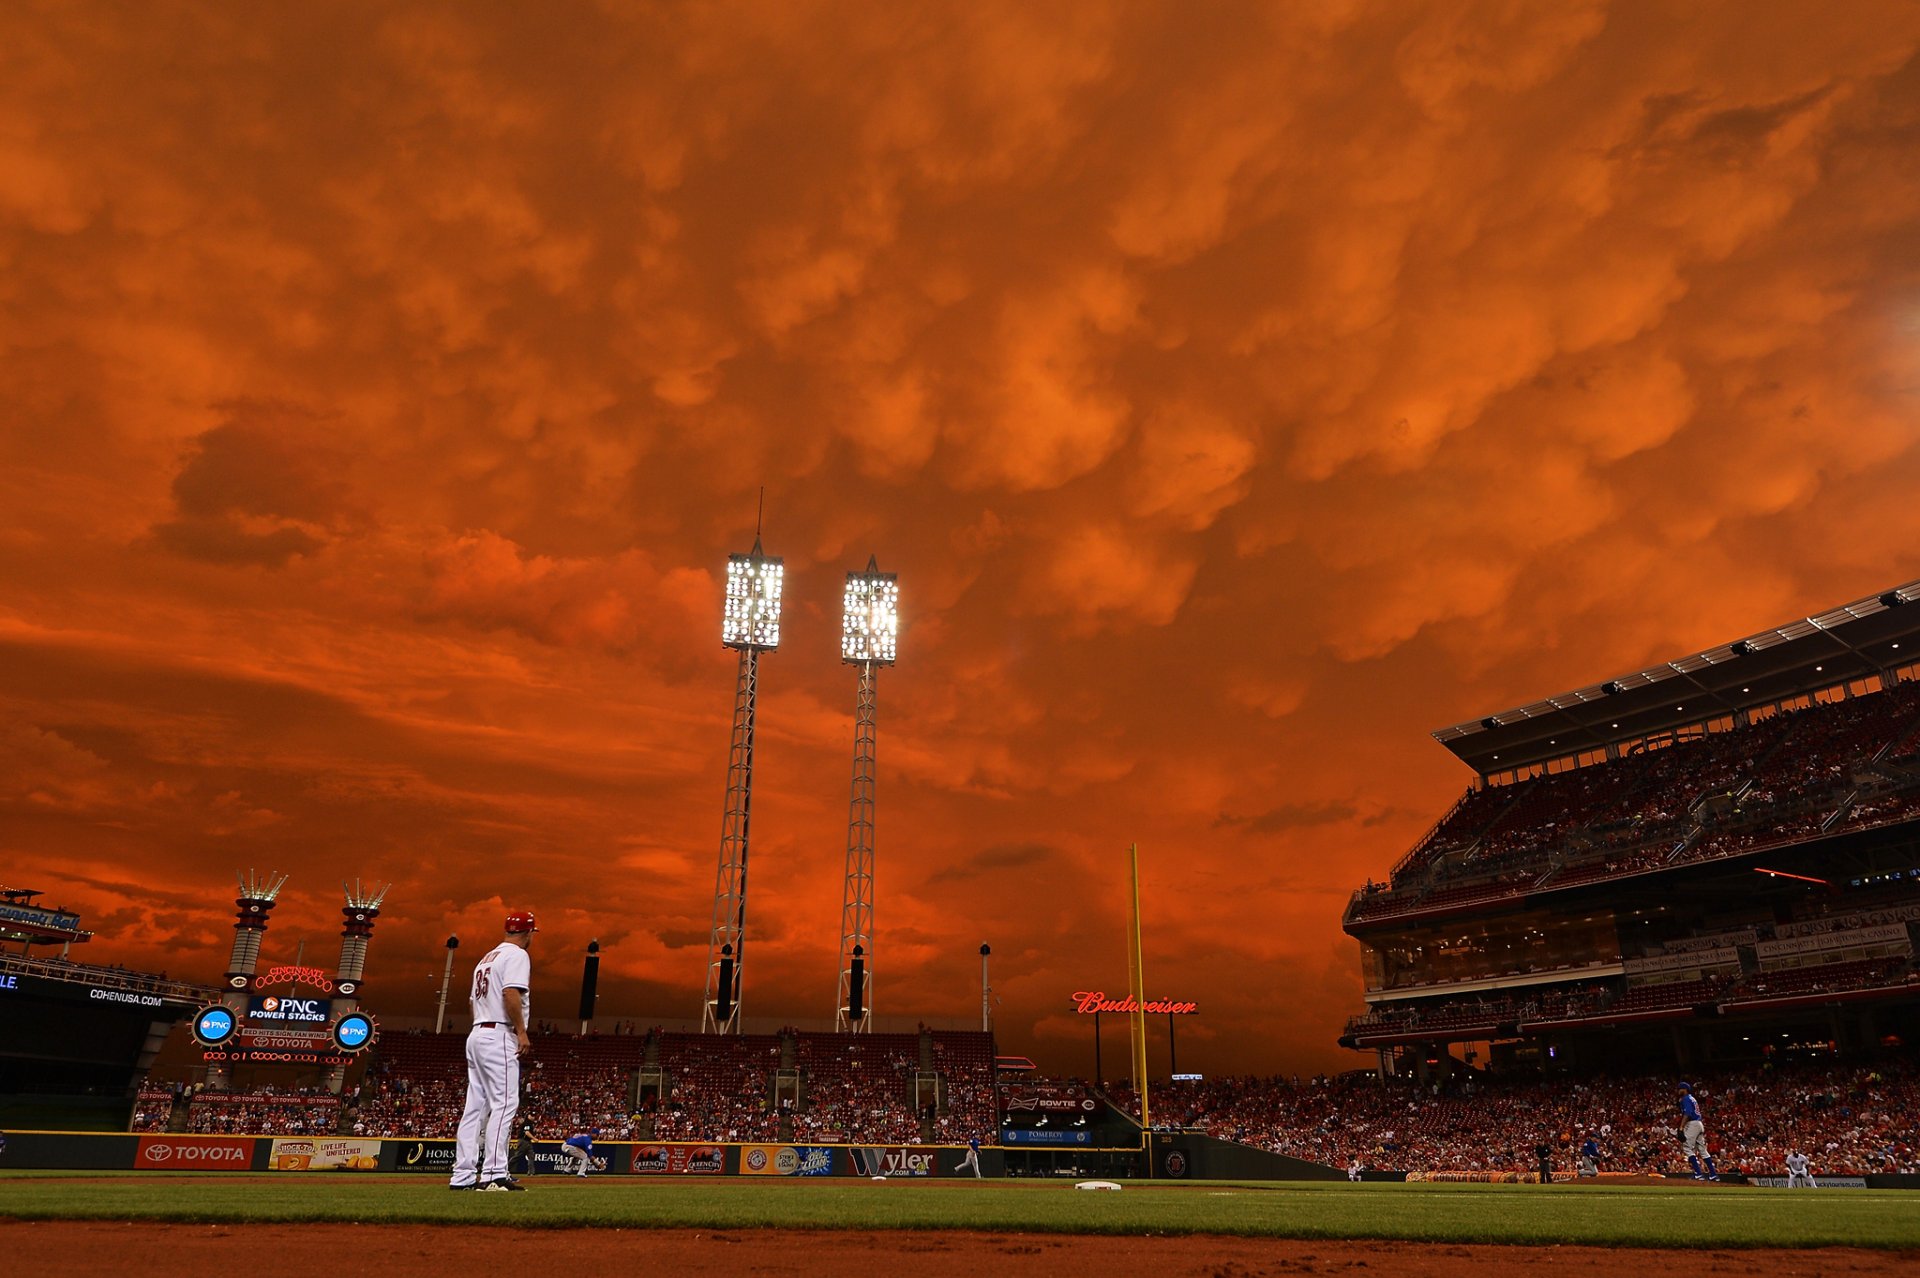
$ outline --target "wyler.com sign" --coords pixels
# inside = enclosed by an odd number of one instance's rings
[[[325,1027],[331,1023],[331,1000],[316,998],[302,998],[283,995],[266,995],[249,998],[247,1017],[250,1021],[285,1027],[297,1025],[314,1025]]]
[[[661,1175],[721,1175],[724,1171],[724,1150],[719,1146],[700,1144],[641,1144],[633,1149],[631,1169],[634,1174]]]
[[[859,1176],[893,1178],[927,1177],[939,1175],[936,1151],[925,1148],[903,1147],[884,1148],[866,1147],[852,1147],[846,1150],[849,1174]]]
[[[251,1166],[255,1142],[253,1138],[195,1136],[141,1136],[133,1165],[139,1169],[176,1170],[248,1170]]]

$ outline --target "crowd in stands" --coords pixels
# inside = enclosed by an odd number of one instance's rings
[[[994,1130],[992,1041],[990,1035],[928,1031],[928,1059],[924,1059],[920,1034],[816,1035],[790,1030],[770,1035],[709,1035],[653,1032],[645,1035],[575,1036],[535,1034],[533,1059],[524,1067],[522,1117],[533,1124],[538,1139],[558,1139],[583,1127],[598,1126],[608,1139],[763,1141],[786,1139],[888,1144],[923,1141],[932,1123],[934,1139],[961,1141]],[[411,1033],[387,1036],[349,1105],[348,1122],[356,1134],[447,1138],[455,1134],[465,1099],[464,1035]],[[654,1061],[662,1084],[657,1090],[639,1084],[642,1061]],[[924,1072],[929,1080],[916,1091],[916,1076]]]
[[[1756,969],[1744,978],[1734,974],[1640,983],[1598,982],[1572,983],[1522,994],[1489,994],[1437,999],[1377,1008],[1348,1021],[1347,1033],[1360,1035],[1432,1033],[1437,1036],[1467,1037],[1470,1032],[1506,1025],[1634,1015],[1656,1010],[1690,1008],[1700,1004],[1763,1001],[1920,984],[1920,975],[1910,954],[1901,953],[1868,958]]]
[[[1699,733],[1613,759],[1468,792],[1400,864],[1386,884],[1369,883],[1351,903],[1349,918],[1374,917],[1453,906],[1741,853],[1814,835],[1835,824],[1857,828],[1920,816],[1920,772],[1908,764],[1920,756],[1920,682],[1910,681],[1889,690],[1786,710],[1725,731]]]
[[[659,1060],[670,1082],[670,1091],[662,1098],[653,1122],[653,1137],[662,1140],[760,1141],[777,1139],[782,1111],[775,1106],[771,1082],[781,1060],[781,1035],[730,1035],[662,1034]]]
[[[1537,1143],[1551,1144],[1561,1173],[1571,1172],[1573,1152],[1589,1137],[1596,1139],[1605,1171],[1661,1175],[1682,1168],[1674,1081],[1642,1077],[1506,1082],[1465,1074],[1430,1086],[1358,1073],[1338,1078],[1221,1078],[1155,1087],[1152,1104],[1155,1123],[1204,1129],[1212,1135],[1326,1165],[1345,1167],[1356,1159],[1369,1168],[1393,1171],[1531,1171]],[[1920,1071],[1910,1059],[1870,1065],[1769,1066],[1708,1074],[1693,1079],[1704,1112],[1709,1140],[1721,1169],[1776,1175],[1790,1147],[1810,1154],[1816,1174],[1920,1173]],[[1138,1099],[1125,1087],[1108,1088],[1109,1098],[1139,1118]]]

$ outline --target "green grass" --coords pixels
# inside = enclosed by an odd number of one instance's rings
[[[851,1181],[677,1181],[621,1177],[581,1182],[559,1177],[538,1179],[523,1196],[451,1194],[437,1178],[344,1173],[226,1175],[12,1173],[0,1177],[0,1218],[196,1222],[335,1222],[405,1224],[497,1224],[517,1227],[907,1229],[1133,1234],[1183,1234],[1662,1247],[1821,1247],[1920,1248],[1920,1197],[1896,1191],[1660,1187],[1342,1184],[1128,1184],[1121,1193],[1087,1193],[1061,1181],[1004,1181],[954,1185]]]

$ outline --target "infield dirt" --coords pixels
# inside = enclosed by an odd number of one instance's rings
[[[1547,1266],[1556,1277],[1616,1278],[1623,1272],[1765,1273],[1785,1277],[1911,1275],[1920,1259],[1914,1252],[1851,1250],[1670,1250],[1271,1240],[1200,1236],[1077,1236],[930,1231],[882,1232],[771,1230],[538,1230],[337,1225],[161,1225],[145,1223],[0,1221],[0,1249],[13,1273],[136,1273],[146,1278],[196,1278],[250,1257],[272,1256],[276,1270],[292,1274],[335,1272],[345,1256],[356,1270],[423,1276],[511,1272],[531,1265],[547,1272],[725,1272],[731,1275],[814,1275],[893,1261],[911,1264],[915,1278],[976,1278],[993,1273],[1045,1273],[1048,1278],[1103,1278],[1121,1272],[1151,1273],[1158,1278],[1250,1278],[1272,1274],[1367,1274],[1479,1278],[1504,1266]]]

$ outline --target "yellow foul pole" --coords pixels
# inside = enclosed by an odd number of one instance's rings
[[[1131,924],[1129,930],[1129,974],[1133,1009],[1131,1020],[1134,1077],[1136,1090],[1140,1098],[1143,1135],[1150,1127],[1144,1006],[1145,994],[1139,883],[1139,860],[1137,843],[1129,847],[1131,882]]]

